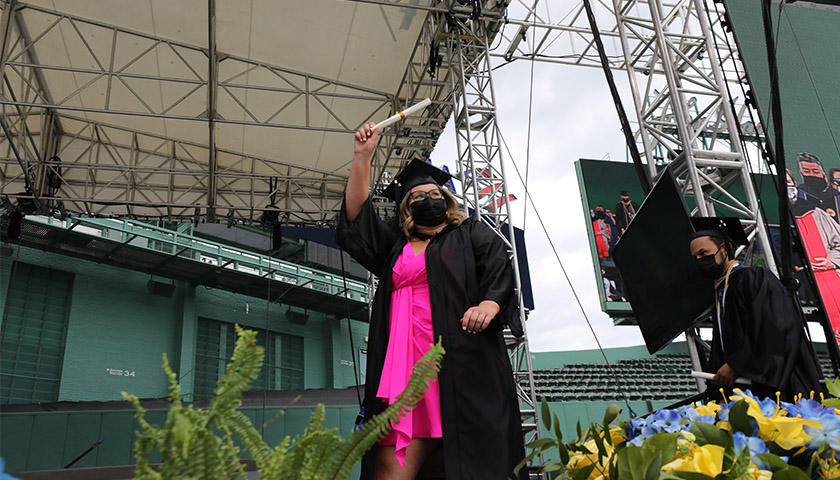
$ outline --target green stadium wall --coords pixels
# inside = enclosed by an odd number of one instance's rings
[[[140,428],[134,416],[134,410],[119,410],[115,411],[6,413],[0,416],[0,443],[3,447],[2,455],[6,462],[6,472],[14,472],[62,468],[100,439],[104,440],[101,445],[75,464],[73,468],[134,464],[134,432]],[[266,408],[245,407],[241,409],[257,427],[268,421],[263,434],[268,445],[278,445],[287,435],[293,438],[302,433],[314,408],[310,407]],[[344,437],[350,436],[359,407],[351,406],[326,406],[325,428],[335,428]],[[165,423],[166,410],[148,410],[145,419],[156,426]],[[152,462],[160,462],[160,456],[155,451],[152,456]],[[352,478],[358,478],[358,466]]]
[[[308,310],[309,318],[305,325],[289,322],[285,314],[289,307],[278,303],[272,304],[268,313],[266,300],[178,282],[171,297],[151,295],[145,286],[150,276],[143,273],[22,247],[15,258],[3,257],[0,267],[0,286],[4,299],[0,304],[0,319],[5,319],[6,297],[12,274],[13,260],[40,267],[69,272],[74,275],[58,401],[100,401],[121,400],[121,391],[128,391],[142,398],[155,398],[167,395],[167,381],[162,369],[162,354],[166,353],[183,383],[183,392],[188,398],[191,393],[191,371],[194,366],[196,323],[202,318],[304,337],[304,388],[345,388],[355,384],[352,362],[358,359],[350,352],[346,319],[328,320],[323,313]],[[368,324],[352,321],[355,347],[364,348]],[[110,375],[107,368],[136,372],[134,376]]]
[[[268,313],[266,300],[176,281],[172,296],[153,295],[147,290],[148,274],[96,263],[69,256],[17,246],[13,257],[0,257],[0,322],[5,322],[9,287],[14,280],[14,262],[71,273],[72,281],[57,402],[122,401],[121,392],[126,391],[142,398],[158,398],[167,396],[167,379],[162,369],[162,355],[166,353],[172,366],[179,375],[185,400],[192,399],[198,321],[203,318],[304,338],[303,385],[305,389],[335,388],[342,389],[355,385],[353,364],[360,356],[350,351],[347,320],[331,318],[316,310],[307,310],[308,320],[303,324],[290,322],[286,317],[288,306],[279,302],[272,304]],[[61,468],[102,437],[106,441],[74,467],[132,464],[133,434],[137,427],[132,410],[126,402],[125,410],[38,412],[0,412],[0,455],[6,460],[6,472]],[[295,435],[302,432],[312,411],[312,407],[291,407],[266,427],[266,438],[270,444],[278,444],[286,434]],[[357,406],[327,406],[327,425],[349,434],[358,411]],[[367,324],[353,320],[351,326],[357,353],[366,346]],[[263,423],[262,409],[242,408],[258,425]],[[150,411],[151,418],[161,423],[166,411]],[[111,374],[107,369],[116,369],[134,373],[128,376]],[[273,419],[279,410],[268,408],[264,418]]]

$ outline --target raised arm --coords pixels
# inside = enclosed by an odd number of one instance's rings
[[[378,129],[372,130],[374,123],[370,123],[361,128],[355,133],[354,144],[354,153],[349,177],[345,194],[345,211],[347,220],[352,223],[360,212],[369,195],[371,159],[373,152],[376,147],[379,134]]]

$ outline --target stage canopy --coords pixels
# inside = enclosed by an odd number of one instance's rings
[[[365,122],[379,120],[423,98],[431,97],[434,103],[419,117],[411,118],[384,139],[377,154],[377,175],[386,169],[392,171],[411,158],[429,156],[448,116],[450,84],[445,61],[429,76],[432,11],[424,8],[429,1],[415,0],[408,6],[333,0],[246,1],[218,0],[141,1],[89,0],[82,2],[24,1],[1,2],[4,39],[0,93],[3,121],[0,143],[2,193],[13,199],[35,195],[39,204],[54,208],[61,199],[67,211],[139,217],[193,217],[196,205],[202,217],[256,219],[272,204],[291,222],[316,223],[331,220],[338,206],[352,155],[352,132]]]

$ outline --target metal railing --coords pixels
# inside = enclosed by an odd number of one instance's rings
[[[261,278],[267,278],[293,286],[314,290],[327,295],[341,296],[345,291],[344,281],[341,276],[305,267],[258,253],[218,243],[202,238],[137,221],[118,218],[97,218],[75,217],[62,220],[52,217],[28,215],[25,220],[90,236],[104,239],[138,248],[218,267]],[[346,297],[356,302],[369,303],[368,284],[348,279]]]

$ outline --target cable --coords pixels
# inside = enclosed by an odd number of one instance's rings
[[[631,155],[639,182],[646,196],[651,192],[651,183],[644,169],[641,158],[627,115],[625,111],[606,56],[606,52],[598,28],[590,0],[583,0],[583,4],[586,10],[588,20],[593,36],[593,40],[598,51],[604,73],[621,125],[625,140]]]
[[[527,129],[526,152],[526,161],[524,187],[527,196],[528,193],[529,170],[530,162],[531,133],[532,125],[532,116],[534,81],[535,55],[536,19],[536,11],[533,15],[533,34],[531,36],[531,60],[530,67],[529,90],[528,118]],[[522,230],[525,230],[527,211],[527,202],[523,211]]]
[[[630,405],[628,397],[617,380],[600,342],[589,320],[571,281],[548,233],[544,223],[535,205],[528,189],[532,117],[534,75],[535,55],[531,54],[531,60],[529,86],[529,101],[526,152],[525,180],[524,181],[518,167],[515,162],[506,141],[499,128],[499,136],[503,143],[520,181],[524,187],[526,197],[529,201],[547,238],[556,258],[577,302],[610,372],[617,388],[623,397],[631,417],[637,416]],[[523,211],[523,220],[522,227],[524,231],[527,209],[527,202]],[[535,47],[535,36],[532,34],[531,45],[532,53]],[[534,15],[534,29],[536,29],[536,15]]]
[[[263,375],[263,399],[261,425],[261,435],[264,435],[264,431],[266,424],[266,414],[267,394],[269,373],[272,366],[268,364],[271,358],[270,351],[272,342],[269,341],[270,307],[271,303],[271,287],[273,272],[269,267],[269,272],[267,276],[266,314],[264,332],[264,343],[265,341],[263,369],[265,369]]]
[[[340,250],[342,273],[342,278],[344,286],[344,290],[343,295],[345,299],[346,309],[346,315],[348,327],[348,331],[350,342],[352,361],[354,372],[354,378],[356,385],[356,394],[360,409],[362,409],[363,405],[360,392],[360,378],[358,372],[356,356],[356,350],[354,344],[351,319],[350,303],[347,295],[349,290],[348,289],[346,277],[347,275],[344,260],[344,251]]]
[[[755,177],[749,157],[748,151],[740,124],[736,122],[736,128],[738,132],[743,152],[747,160],[747,166],[750,172],[750,178],[759,198],[759,203],[758,207],[762,215],[766,220],[767,216],[763,204],[760,200],[760,190],[756,184]],[[713,40],[723,74],[731,108],[735,112],[735,107],[725,70],[722,65],[723,61],[720,51],[716,36],[713,35]],[[809,341],[812,342],[810,331],[807,325],[807,320],[801,310],[801,303],[795,290],[791,290],[792,294],[792,300],[795,304],[800,314],[804,329]],[[836,375],[840,370],[840,357],[836,348],[829,351],[832,361],[832,366]],[[780,203],[779,208],[789,210],[789,206],[785,207],[786,192],[781,187],[781,182],[778,182],[777,189],[777,196]],[[785,231],[789,234],[792,232],[799,240],[801,245],[801,239],[798,235],[798,229],[791,229],[790,220],[788,226],[782,225],[781,229]],[[830,327],[824,322],[820,322],[826,332],[826,338],[832,337]],[[735,51],[729,41],[729,38],[724,31],[723,37],[730,52]],[[752,109],[747,105],[747,110],[753,125],[758,125],[753,116]],[[774,42],[774,50],[777,50],[779,39],[779,28],[777,25],[776,38]],[[808,276],[811,286],[818,291],[817,285],[813,276]],[[705,7],[708,21],[711,26],[712,22],[709,10],[707,3]],[[733,63],[736,74],[740,78],[742,77],[738,69],[738,62],[734,61]],[[792,248],[791,241],[787,244],[781,247],[789,252]],[[742,83],[738,82],[746,100],[747,94]],[[814,360],[816,361],[817,357],[816,352],[811,345]],[[718,22],[721,23],[721,19],[720,12],[715,9],[718,18]],[[771,250],[771,252],[765,252],[765,255],[773,255],[775,259],[775,252]],[[768,161],[768,168],[770,164],[769,156],[765,156]],[[820,368],[817,362],[816,367],[819,372]],[[816,89],[812,78],[812,86]],[[790,19],[785,12],[786,18]],[[818,100],[819,102],[819,94],[817,93]],[[776,175],[780,175],[779,170]],[[802,55],[801,48],[800,55]]]
[[[784,140],[783,131],[783,123],[776,53],[778,45],[778,27],[775,42],[772,36],[772,18],[769,10],[771,0],[762,0],[761,6],[768,66],[770,78],[771,116],[773,123],[775,147],[773,152],[775,161],[778,180],[778,190],[782,199],[781,193],[786,189]],[[795,280],[792,274],[792,266],[790,246],[791,242],[789,226],[790,222],[790,214],[789,207],[780,202],[779,211],[779,219],[782,226],[781,235],[782,244],[781,255],[782,259],[780,273],[781,280],[788,288],[795,289]],[[781,3],[780,8],[785,4]]]
[[[632,418],[637,415],[630,405],[628,396],[617,379],[611,365],[588,317],[580,299],[562,262],[557,251],[531,195],[526,189],[525,194],[526,198],[530,203],[553,252],[555,258],[560,266],[566,280],[572,292],[576,302],[595,340],[599,350],[606,363],[608,369],[613,377],[613,381],[618,391],[623,398],[630,414]],[[499,136],[503,143],[513,166],[520,181],[524,184],[523,178],[504,137],[499,130]]]

